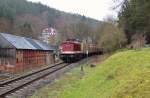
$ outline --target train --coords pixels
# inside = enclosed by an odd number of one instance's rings
[[[66,41],[62,42],[61,46],[60,47],[60,59],[64,61],[65,62],[69,63],[77,61],[82,59],[88,56],[96,55],[97,54],[101,54],[103,53],[101,48],[99,48],[96,44],[92,43],[84,42],[86,41],[81,41],[77,39],[67,39]]]

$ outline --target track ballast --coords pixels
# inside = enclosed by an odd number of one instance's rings
[[[35,72],[31,73],[27,75],[21,76],[17,78],[3,82],[4,83],[0,83],[0,98],[6,98],[4,97],[26,86],[29,85],[34,82],[43,78],[64,68],[70,64],[62,63],[58,63],[60,64],[57,64],[53,66],[45,68]]]

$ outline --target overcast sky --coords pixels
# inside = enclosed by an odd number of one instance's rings
[[[27,1],[37,2],[41,2],[41,3],[49,6],[53,8],[55,8],[62,11],[73,13],[75,13],[87,16],[95,19],[102,20],[108,16],[112,16],[111,15],[115,17],[116,15],[116,11],[114,11],[112,10],[113,4],[112,0],[29,0]]]

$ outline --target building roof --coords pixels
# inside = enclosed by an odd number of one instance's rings
[[[39,50],[53,50],[55,49],[48,44],[41,41],[36,40],[29,38],[17,36],[9,34],[4,33],[0,33],[0,39],[1,41],[3,36],[3,41],[4,43],[2,44],[5,44],[4,38],[5,40],[8,41],[7,43],[8,45],[8,42],[9,42],[10,46],[13,46],[17,49],[24,49]],[[7,45],[6,45],[4,46],[9,46]],[[4,47],[6,48],[8,47]]]

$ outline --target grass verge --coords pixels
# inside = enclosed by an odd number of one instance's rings
[[[58,80],[56,80],[53,84],[46,87],[35,93],[31,98],[150,98],[150,49],[144,49],[140,50],[132,50],[121,52],[119,52],[110,57],[104,62],[99,66],[95,68],[90,68],[89,66],[85,66],[84,69],[84,73],[81,73],[80,68],[77,68],[67,73],[62,77]]]

